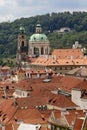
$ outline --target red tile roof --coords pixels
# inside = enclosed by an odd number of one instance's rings
[[[5,126],[5,130],[13,130],[12,124],[9,124]]]
[[[17,104],[19,108],[26,108],[24,107],[31,108],[36,108],[36,106],[42,106],[40,105],[44,106],[42,105],[47,105],[48,101],[49,101],[48,97],[42,97],[38,96],[40,97],[34,97],[24,98],[20,98],[16,99]]]
[[[81,49],[54,49],[54,52],[53,50],[52,55],[54,55],[58,58],[63,58],[61,59],[65,58],[63,59],[68,58],[72,58],[70,57],[75,58],[79,58],[83,57],[83,53],[82,53]]]
[[[18,109],[18,110],[15,116],[15,119],[23,121],[24,123],[35,124],[39,123],[40,124],[45,123],[48,121],[44,119],[43,118],[43,117],[40,112],[36,109],[25,109],[21,110],[23,109]]]
[[[68,114],[65,114],[65,117],[67,120],[68,121],[69,125],[72,125],[73,124],[74,125],[74,130],[80,130],[82,128],[82,124],[83,124],[85,118],[85,113],[82,110],[73,110],[73,111],[69,111]],[[74,123],[74,124],[73,123]]]
[[[78,106],[76,105],[72,102],[70,98],[60,94],[56,95],[55,94],[51,94],[49,101],[49,103],[47,104],[58,107],[59,109],[63,109],[63,108],[68,109],[71,108],[69,109],[73,108],[76,108]],[[52,95],[53,95],[53,96],[52,97]]]
[[[67,127],[73,126],[71,127],[75,128],[72,130],[81,130],[83,123],[84,123],[85,113],[84,114],[82,110],[70,110],[72,111],[67,111],[63,112],[65,111],[61,112],[57,111],[53,111],[55,118],[57,121],[63,119],[62,118],[61,119],[62,115],[67,123]],[[64,123],[63,125],[63,120],[62,120],[61,124],[63,127]],[[55,121],[54,124],[55,122],[58,126],[59,124],[58,125]],[[61,121],[59,121],[59,122],[60,122]]]
[[[53,54],[47,57],[47,56],[38,57],[35,61],[31,63],[31,65],[46,66],[50,67],[51,66],[58,66],[56,67],[61,66],[83,66],[83,65],[87,66],[87,58],[84,57],[82,51],[79,49],[55,49],[53,52]]]
[[[81,82],[75,85],[74,85],[73,89],[82,90],[83,90],[87,91],[87,80],[83,79],[82,78]]]
[[[17,88],[26,90],[31,91],[30,96],[46,96],[48,95],[50,91],[57,90],[58,90],[58,88],[64,91],[71,93],[72,88],[76,87],[76,86],[78,87],[83,85],[80,85],[84,83],[84,87],[86,88],[86,84],[83,80],[83,79],[76,78],[67,76],[53,76],[50,82],[43,82],[44,79],[40,78],[30,78],[29,80],[25,80],[21,81],[17,84]],[[31,90],[32,88],[32,92]]]
[[[83,122],[83,120],[81,119],[77,119],[75,123],[74,130],[81,130]]]
[[[0,116],[1,114],[0,118],[0,122],[3,122],[3,124],[7,124],[11,119],[14,115],[17,109],[14,107],[13,102],[11,99],[7,99],[9,100],[5,100],[0,106]]]

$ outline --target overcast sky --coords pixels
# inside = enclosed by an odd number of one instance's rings
[[[0,22],[5,21],[12,21],[19,18],[24,17],[29,17],[33,16],[40,15],[48,13],[56,12],[73,11],[87,11],[87,0],[0,0]]]

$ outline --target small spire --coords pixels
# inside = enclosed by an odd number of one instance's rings
[[[40,22],[40,17],[38,15],[38,25]]]
[[[36,27],[36,33],[42,33],[42,30],[39,17],[38,15],[38,19]]]

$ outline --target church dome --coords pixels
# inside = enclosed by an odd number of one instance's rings
[[[40,24],[38,23],[36,26],[36,30],[34,34],[30,36],[29,43],[29,53],[27,53],[31,56],[47,55],[49,54],[50,48],[50,43],[46,35],[42,32],[42,28]]]
[[[47,41],[48,43],[48,39],[46,35],[44,34],[37,33],[35,34],[34,34],[31,36],[29,41],[32,42],[46,42]]]
[[[42,29],[41,24],[38,23],[36,26],[36,33],[31,36],[29,42],[48,42],[48,39],[46,35],[42,33]]]

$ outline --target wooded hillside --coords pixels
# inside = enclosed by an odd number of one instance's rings
[[[39,16],[40,22],[41,26],[42,24],[43,31],[48,37],[51,43],[52,50],[54,48],[70,48],[74,42],[78,40],[81,43],[85,46],[87,46],[87,12],[75,12],[71,13],[69,12],[65,12],[63,13],[55,13],[43,15]],[[28,41],[30,36],[35,32],[35,27],[37,23],[38,19],[38,16],[34,16],[36,17],[24,18],[18,19],[13,22],[6,22],[0,23],[0,57],[15,57],[17,45],[17,37],[19,29],[21,25],[25,27],[27,37],[27,41]],[[72,31],[67,33],[61,34],[60,34],[57,32],[56,31],[63,27],[69,27]]]

